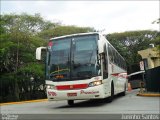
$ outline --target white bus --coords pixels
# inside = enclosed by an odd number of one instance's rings
[[[126,64],[123,58],[117,51],[107,40],[104,35],[95,32],[93,33],[83,33],[68,35],[57,37],[50,39],[47,47],[41,47],[37,48],[36,53],[36,59],[41,61],[41,53],[42,49],[46,49],[46,74],[47,96],[49,101],[66,100],[68,101],[68,105],[73,105],[75,100],[79,100],[100,99],[107,98],[110,102],[113,100],[113,96],[120,93],[125,96],[126,88],[128,83],[127,78]]]

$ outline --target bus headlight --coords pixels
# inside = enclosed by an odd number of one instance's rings
[[[102,80],[97,80],[99,81],[96,81],[89,83],[88,87],[89,86],[90,87],[97,86],[102,84]]]
[[[55,86],[53,85],[46,85],[47,87],[45,88],[50,89],[55,89]]]

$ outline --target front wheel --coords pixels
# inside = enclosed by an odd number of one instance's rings
[[[108,102],[112,102],[114,97],[114,86],[112,82],[111,89],[111,95],[108,100]]]
[[[67,103],[68,101],[68,105],[73,106],[74,104],[74,100],[68,100]]]

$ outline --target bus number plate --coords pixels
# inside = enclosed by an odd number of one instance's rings
[[[77,96],[77,93],[67,93],[67,96],[70,97]]]

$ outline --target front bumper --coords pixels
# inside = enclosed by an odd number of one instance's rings
[[[105,97],[103,90],[104,91],[103,85],[98,85],[100,86],[89,87],[85,89],[73,90],[61,90],[47,89],[47,96],[49,101],[56,100],[54,101],[59,100],[79,100],[94,99],[100,99]]]

